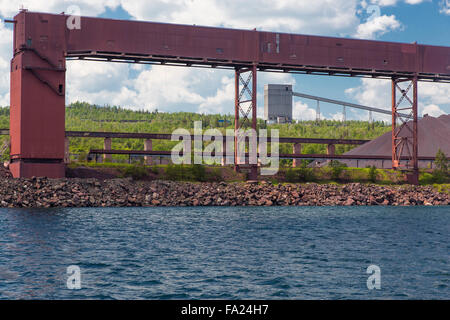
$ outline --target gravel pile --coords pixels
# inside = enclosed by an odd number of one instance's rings
[[[135,181],[128,179],[110,179],[106,180],[88,179],[50,179],[44,178],[20,179],[0,178],[0,207],[99,207],[104,206],[113,207],[136,206],[297,206],[310,205],[314,206],[331,205],[437,205],[450,205],[450,196],[445,193],[439,193],[434,188],[427,186],[383,186],[354,183],[341,186],[335,185],[306,184],[302,185],[273,185],[269,183],[197,183],[162,181]]]
[[[450,115],[443,115],[437,118],[429,116],[421,118],[418,122],[418,155],[426,157],[434,157],[436,154],[439,148],[450,158]],[[377,138],[345,153],[347,155],[366,155],[391,156],[392,150],[392,141],[391,132],[388,132]],[[401,131],[401,136],[404,136],[411,133],[406,128]],[[406,155],[408,151],[404,150],[403,154]],[[407,125],[412,126],[411,120]]]

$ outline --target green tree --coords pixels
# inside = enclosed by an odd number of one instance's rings
[[[331,168],[331,178],[334,180],[339,180],[342,172],[343,172],[344,168],[348,166],[347,165],[336,160],[331,160],[328,166]]]
[[[446,181],[449,177],[450,175],[449,168],[450,170],[449,161],[444,152],[439,148],[437,154],[436,152],[435,161],[435,168],[433,171],[433,180],[438,183],[442,183]]]
[[[375,181],[376,183],[377,175],[377,169],[374,165],[372,166],[367,167],[369,168],[368,175],[368,180],[374,183]]]

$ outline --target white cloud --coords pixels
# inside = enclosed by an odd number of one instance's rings
[[[450,15],[450,1],[448,0],[441,0],[440,5],[440,13],[447,14],[445,15]]]
[[[149,20],[176,23],[219,26],[249,29],[255,28],[276,31],[323,34],[349,33],[360,22],[355,14],[357,4],[356,0],[319,0],[313,1],[285,0],[271,1],[273,0],[251,1],[244,2],[236,0],[223,1],[219,0],[204,1],[200,0],[177,0],[173,1],[161,0],[155,0],[149,3],[141,0],[121,0],[122,7],[134,17],[139,20]]]
[[[68,65],[67,77],[68,81],[68,103],[80,100],[100,104],[112,104],[134,109],[169,111],[190,111],[204,113],[234,113],[234,72],[229,70],[200,69],[162,66],[143,67],[137,77],[130,79],[129,70],[134,69],[133,65],[111,64],[99,62],[70,61]],[[258,106],[263,106],[263,84],[268,83],[283,83],[296,84],[291,74],[271,73],[258,73]]]
[[[233,113],[235,84],[233,78],[229,76],[224,76],[221,80],[221,86],[217,90],[215,95],[211,96],[207,96],[202,103],[198,106],[198,112],[203,113]]]
[[[397,30],[401,28],[401,24],[394,15],[387,16],[386,14],[381,16],[375,17],[362,24],[359,25],[356,32],[354,36],[357,38],[368,39],[373,39],[391,31]]]
[[[131,66],[119,64],[110,64],[102,62],[92,62],[72,61],[68,69],[68,102],[80,100],[102,104],[115,104],[130,108],[152,110],[156,108],[162,111],[170,111],[170,106],[178,105],[179,109],[185,105],[202,103],[204,99],[195,88],[198,84],[207,85],[211,70],[200,71],[186,68],[176,68],[157,66],[150,68],[144,68],[134,79],[130,79],[129,74]]]
[[[197,92],[208,83],[208,79],[211,75],[211,70],[206,70],[197,74],[194,69],[182,68],[172,68],[156,66],[148,70],[141,72],[137,79],[133,82],[133,86],[137,93],[139,101],[135,103],[146,103],[152,107],[156,107],[161,110],[167,111],[165,105],[169,106],[175,104],[181,105],[186,104],[199,104],[203,102],[203,97]]]
[[[431,103],[443,106],[450,106],[450,84],[441,83],[421,82],[420,81],[418,90],[420,99],[425,99]]]
[[[102,105],[106,104],[113,105],[119,105],[130,108],[134,107],[133,103],[136,93],[128,89],[127,86],[130,82],[129,75],[130,66],[123,64],[112,64],[101,62],[68,61],[66,77],[67,81],[66,102],[68,104],[77,101],[84,101],[90,103]]]
[[[373,5],[374,4],[381,6],[391,6],[395,5],[399,2],[405,2],[405,3],[413,5],[420,4],[420,3],[429,1],[431,0],[403,0],[405,1],[397,0],[372,0],[370,1]]]
[[[12,48],[12,39],[13,35],[11,30],[6,28],[4,24],[0,20],[0,106],[6,106],[10,104],[9,101],[10,72],[10,63]]]
[[[369,1],[373,4],[375,4],[381,6],[390,6],[394,5],[399,1],[397,0],[371,0],[373,1]]]
[[[315,120],[316,118],[316,110],[312,108],[311,108],[305,103],[300,102],[302,101],[296,101],[293,106],[293,119],[298,120]]]
[[[344,117],[343,119],[343,112],[335,112],[337,113],[332,113],[331,115],[331,119],[337,121],[343,121]]]
[[[390,110],[391,98],[390,96],[391,92],[391,81],[382,79],[361,79],[361,85],[357,87],[346,89],[345,93],[351,97],[355,98],[359,104],[378,108],[383,109]]]
[[[69,90],[75,89],[81,92],[95,93],[104,89],[107,88],[111,91],[118,91],[125,83],[128,77],[128,73],[129,67],[125,64],[114,64],[102,62],[95,62],[91,61],[87,62],[77,60],[75,61],[68,61],[67,66],[67,72],[66,77]]]
[[[373,79],[361,79],[361,86],[350,88],[344,91],[347,95],[355,99],[359,104],[383,109],[387,110],[391,110],[391,80]],[[450,113],[450,85],[442,83],[419,82],[418,87],[419,115],[426,113],[433,116],[445,113]],[[374,119],[379,120],[390,121],[390,116],[376,113],[373,114]],[[402,105],[407,106],[406,100],[405,99]],[[401,84],[402,88],[408,84],[405,83]]]
[[[369,16],[366,21],[357,26],[354,36],[357,38],[370,39],[374,39],[379,37],[388,32],[399,30],[403,27],[400,21],[398,21],[395,15],[381,15],[382,11],[381,12],[382,7],[393,6],[400,2],[404,2],[411,5],[416,5],[431,0],[371,0],[369,1],[363,0],[358,3],[360,7],[357,11],[357,13],[360,17],[364,13]]]
[[[89,16],[95,16],[104,12],[107,8],[116,9],[120,2],[119,0],[73,0],[75,1],[47,0],[0,0],[0,16],[11,18],[13,16],[17,14],[22,7],[31,11],[49,12],[54,13],[59,13],[67,11],[70,6],[74,5],[79,7],[82,15]]]
[[[414,5],[417,4],[419,4],[423,2],[429,1],[431,0],[405,0],[406,3]]]
[[[431,104],[424,107],[421,113],[422,116],[426,114],[427,114],[434,117],[438,117],[443,114],[445,114],[445,112],[438,106],[434,104]]]

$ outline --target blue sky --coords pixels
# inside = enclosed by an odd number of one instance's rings
[[[219,26],[248,29],[256,28],[262,30],[371,39],[411,43],[415,41],[422,44],[450,46],[450,0],[429,1],[425,0],[318,0],[314,1],[286,0],[271,1],[267,0],[241,2],[236,0],[154,0],[150,1],[130,0],[80,0],[76,1],[38,0],[7,1],[0,0],[0,20],[11,18],[22,5],[30,10],[57,13],[68,10],[69,6],[78,6],[82,15],[115,18]],[[169,111],[189,111],[209,113],[233,113],[233,73],[229,71],[208,70],[189,68],[157,67],[86,62],[68,62],[67,102],[82,100],[100,105],[109,104],[121,105],[128,108]],[[390,98],[390,81],[379,80],[303,75],[270,74],[260,72],[258,76],[258,114],[262,117],[263,95],[263,85],[267,83],[293,83],[295,91],[382,108],[389,108]],[[421,113],[428,113],[435,116],[450,112],[450,84],[419,84],[419,108]],[[0,105],[9,105],[9,61],[11,57],[12,35],[10,26],[0,22]],[[295,98],[294,117],[298,119],[315,119],[315,102]],[[322,117],[340,119],[342,108],[321,104]],[[368,119],[367,112],[347,110],[347,119]],[[389,120],[389,117],[376,116],[377,119]]]

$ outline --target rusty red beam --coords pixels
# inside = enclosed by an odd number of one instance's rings
[[[150,58],[130,56],[124,53],[105,53],[93,52],[89,53],[81,52],[69,52],[66,56],[67,60],[76,60],[123,63],[136,63],[140,64],[204,68],[228,69],[232,70],[239,68],[248,66],[248,62],[242,61],[223,61],[209,58],[203,59],[197,59],[174,57],[167,56],[163,57],[151,56]],[[358,77],[388,79],[395,77],[410,77],[414,74],[408,72],[355,68],[330,67],[286,64],[268,64],[261,62],[256,64],[258,71],[269,72],[277,72],[298,74],[319,75],[346,77]],[[421,81],[450,83],[450,75],[446,74],[424,73],[419,73],[417,78]]]
[[[329,159],[352,160],[391,160],[391,156],[363,155],[339,155],[317,154],[279,154],[278,157],[282,159]],[[154,151],[132,150],[115,150],[95,149],[91,149],[89,153],[94,154],[106,154],[129,155],[136,155],[159,156],[169,156],[173,153],[170,151]],[[436,157],[426,157],[422,156],[417,158],[418,160],[427,161],[434,161]],[[403,161],[409,158],[406,156],[402,156]],[[215,152],[211,152],[210,156],[215,156]],[[245,153],[245,157],[248,158],[248,153]],[[201,151],[195,154],[203,154]],[[272,155],[268,153],[268,158]],[[450,157],[447,158],[450,160]]]
[[[74,131],[66,131],[66,136],[69,137],[100,138],[118,138],[141,139],[170,140],[171,140],[171,134],[157,133],[130,133],[120,132],[122,133],[114,132],[96,132]],[[313,138],[285,137],[279,137],[279,143],[294,143],[317,144],[337,144],[360,145],[370,141],[371,140],[355,139],[335,139]],[[211,137],[205,134],[203,137],[204,138],[210,139]],[[271,138],[267,136],[267,141],[271,143]],[[191,140],[193,141],[195,137],[194,135],[191,135]],[[226,142],[226,136],[223,136],[223,141]]]
[[[427,45],[329,37],[258,31],[149,22],[129,21],[81,17],[82,28],[77,32],[73,32],[68,40],[66,55],[68,59],[98,60],[133,63],[153,63],[178,66],[221,67],[236,69],[255,65],[258,71],[285,72],[294,72],[314,74],[380,77],[410,77],[417,74],[419,80],[442,81],[450,81],[450,71],[448,58],[450,51],[448,47]]]
[[[159,133],[140,133],[118,132],[108,132],[74,131],[66,131],[65,135],[66,137],[95,138],[114,138],[137,139],[171,140],[171,134]],[[370,141],[371,140],[355,139],[335,139],[313,138],[285,137],[279,137],[279,143],[293,143],[316,144],[337,144],[356,145],[360,145]],[[9,129],[0,129],[0,135],[9,135]],[[211,137],[205,134],[202,138],[210,139]],[[267,136],[267,142],[271,142],[271,138]],[[194,140],[195,136],[191,134],[191,140]],[[226,142],[226,136],[223,136],[223,141]]]

